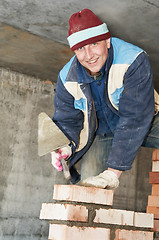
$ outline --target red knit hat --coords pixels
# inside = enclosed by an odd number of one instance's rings
[[[73,51],[88,44],[94,43],[100,41],[110,38],[111,36],[108,29],[106,24],[101,21],[92,11],[88,9],[83,10],[73,14],[70,18],[69,23],[69,30],[68,35],[69,35],[67,39],[69,43],[71,50]]]

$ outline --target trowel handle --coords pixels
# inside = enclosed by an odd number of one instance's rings
[[[69,180],[71,177],[67,164],[67,162],[62,158],[61,159],[60,158],[61,164],[63,168],[63,173],[66,180]]]

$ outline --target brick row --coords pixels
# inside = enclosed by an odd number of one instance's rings
[[[114,209],[100,209],[96,211],[96,215],[94,221],[94,222],[99,223],[115,224],[120,225],[125,225],[139,227],[152,228],[153,226],[153,214],[142,213],[124,210]]]
[[[49,239],[52,240],[78,240],[82,240],[80,239],[87,240],[89,239],[94,240],[98,240],[96,239],[104,240],[108,240],[112,239],[110,235],[111,229],[107,228],[91,227],[81,227],[75,226],[71,227],[66,225],[50,224],[49,233]],[[153,232],[128,230],[119,229],[115,230],[115,236],[114,240],[120,240],[124,239],[131,240],[153,240]]]
[[[105,240],[109,240],[110,238],[110,229],[103,228],[87,227],[81,227],[73,226],[71,227],[66,225],[50,224],[49,233],[49,239],[52,240],[91,240],[98,240],[96,239]]]
[[[124,225],[131,226],[149,228],[153,228],[153,214],[147,213],[140,213],[132,211],[123,210],[115,209],[105,209],[99,208],[101,209],[94,209],[95,217],[93,220],[94,223],[115,224],[113,225]],[[59,220],[76,221],[87,222],[89,218],[89,213],[85,206],[66,204],[58,204],[51,203],[47,204],[42,204],[42,207],[40,215],[40,219],[55,220]]]
[[[54,189],[53,198],[55,200],[59,200],[72,201],[90,203],[108,205],[112,205],[113,203],[113,199],[114,191],[112,190],[100,189],[93,187],[87,187],[71,185],[54,185]]]
[[[87,222],[88,220],[88,208],[87,210],[85,206],[77,206],[69,204],[56,204],[50,203],[48,204],[44,203],[43,202],[42,207],[40,214],[40,219],[51,220],[63,220],[76,221]]]
[[[138,231],[130,230],[122,230],[118,229],[117,231],[116,229],[115,235],[115,239],[113,240],[149,240],[153,239],[153,232]]]

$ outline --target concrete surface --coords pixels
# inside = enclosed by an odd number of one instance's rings
[[[0,240],[46,240],[48,236],[48,227],[46,223],[39,220],[39,216],[42,202],[48,201],[52,200],[53,188],[55,182],[60,183],[66,183],[63,177],[62,173],[58,173],[51,167],[49,154],[43,157],[38,157],[37,135],[38,121],[38,114],[42,111],[46,111],[51,117],[53,113],[53,107],[52,107],[54,92],[54,86],[24,75],[10,72],[4,69],[0,69],[0,138],[0,147],[1,151],[0,160]]]
[[[28,32],[0,23],[0,67],[8,68],[17,72],[26,74],[32,76],[47,80],[48,79],[52,81],[52,82],[56,82],[58,73],[65,63],[70,59],[73,54],[67,46],[56,42],[46,38],[37,36]]]

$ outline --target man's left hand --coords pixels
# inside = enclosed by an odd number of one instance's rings
[[[110,189],[112,190],[116,189],[119,185],[119,181],[117,176],[113,171],[109,170],[106,170],[100,174],[96,176],[93,176],[81,181],[81,185],[83,186],[94,187],[106,189]]]

